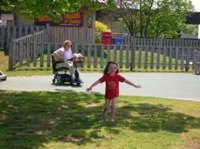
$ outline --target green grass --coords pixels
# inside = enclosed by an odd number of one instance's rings
[[[8,56],[5,55],[3,51],[0,50],[0,70],[4,70],[4,71],[8,69]]]
[[[180,101],[168,99],[145,97],[140,97],[120,96],[117,108],[117,122],[114,126],[107,122],[101,122],[101,111],[103,104],[103,96],[98,94],[87,94],[64,92],[28,92],[0,91],[0,149],[7,149],[64,149],[68,148],[73,149],[86,149],[90,148],[113,149],[172,149],[200,149],[200,102]],[[0,70],[4,71],[9,76],[17,76],[46,75],[52,74],[51,69],[41,68],[28,68],[24,67],[18,68],[13,71],[8,71],[8,57],[0,50]],[[85,70],[86,71],[94,72],[92,70]],[[149,70],[144,70],[148,72]]]
[[[64,92],[26,92],[0,91],[0,149],[46,149],[64,149],[68,148],[73,149],[87,149],[91,148],[112,149],[182,149],[200,149],[200,102],[183,101],[148,97],[139,97],[121,96],[117,105],[117,122],[115,125],[101,121],[101,111],[103,104],[103,96],[98,94],[88,94]]]
[[[8,56],[4,54],[4,52],[0,50],[0,70],[4,72],[4,74],[5,72],[7,76],[26,76],[41,75],[51,75],[52,73],[52,72],[51,68],[32,68],[24,67],[18,68],[13,71],[8,70]]]

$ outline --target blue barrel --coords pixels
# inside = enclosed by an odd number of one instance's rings
[[[123,40],[120,38],[114,38],[112,41],[114,45],[119,45],[123,44]]]

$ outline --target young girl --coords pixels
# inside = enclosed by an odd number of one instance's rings
[[[124,82],[136,88],[140,88],[141,87],[140,85],[136,85],[133,83],[127,80],[122,76],[118,73],[118,67],[117,63],[110,61],[107,65],[105,69],[104,70],[104,75],[98,80],[91,85],[86,91],[88,91],[92,90],[92,88],[100,83],[106,82],[105,99],[105,104],[103,110],[103,116],[104,118],[108,110],[111,110],[111,116],[110,120],[111,122],[115,122],[116,105],[118,96],[119,96],[119,82]]]

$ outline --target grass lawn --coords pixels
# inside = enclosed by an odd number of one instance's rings
[[[24,68],[22,69],[18,68],[13,71],[9,71],[8,68],[8,56],[5,55],[3,51],[0,50],[0,70],[4,72],[7,76],[26,76],[41,75],[52,75],[52,71],[50,67],[49,69],[43,68],[30,68],[32,69],[28,68]]]
[[[26,92],[0,91],[0,149],[69,149],[93,149],[97,148],[104,149],[184,149],[200,149],[200,102],[186,101],[181,101],[168,99],[145,97],[121,96],[117,106],[117,123],[113,125],[108,122],[101,121],[101,111],[103,103],[103,96],[98,94],[87,94],[64,92]],[[0,70],[4,71],[9,76],[52,75],[51,69],[42,69],[38,68],[32,69],[24,68],[13,71],[8,71],[8,57],[0,50]]]
[[[73,149],[93,149],[97,148],[104,149],[162,149],[200,149],[200,102],[184,101],[147,97],[142,97],[120,96],[117,107],[117,123],[113,124],[101,121],[101,111],[103,103],[103,96],[98,94],[87,94],[64,92],[26,92],[0,91],[0,149],[7,149],[64,149],[68,148]]]

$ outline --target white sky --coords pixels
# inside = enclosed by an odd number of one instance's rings
[[[194,5],[195,10],[198,12],[200,12],[200,0],[191,0],[193,5]]]

